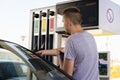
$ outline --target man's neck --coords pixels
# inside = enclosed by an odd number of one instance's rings
[[[73,26],[71,29],[71,35],[77,33],[79,33],[84,32],[84,31],[80,25],[75,25],[77,26]]]

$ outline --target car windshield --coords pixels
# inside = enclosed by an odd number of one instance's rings
[[[21,46],[17,44],[6,41],[0,41],[0,47],[7,48],[11,50],[11,51],[16,53],[20,56],[25,55],[27,56],[23,58],[23,59],[27,57],[28,60],[32,65],[34,67],[35,73],[37,76],[39,80],[73,80],[72,77],[65,73],[63,72],[65,71],[63,71],[56,66],[50,62],[46,61],[44,58],[36,56],[33,52],[28,49]],[[22,53],[22,55],[19,55],[19,53]]]

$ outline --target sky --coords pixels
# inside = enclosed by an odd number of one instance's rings
[[[22,43],[21,36],[26,36],[25,41],[28,41],[25,43],[28,43],[29,31],[29,27],[30,11],[31,9],[40,8],[48,6],[54,5],[59,2],[65,1],[67,0],[0,0],[0,39],[2,39],[14,42],[20,44]]]

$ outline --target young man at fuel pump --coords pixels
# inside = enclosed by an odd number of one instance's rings
[[[72,35],[70,36],[69,36],[66,42],[65,48],[64,51],[64,60],[62,64],[61,62],[61,68],[67,73],[72,76],[76,80],[99,80],[98,62],[98,54],[96,44],[94,39],[92,35],[83,30],[81,26],[81,22],[82,22],[80,13],[79,9],[73,7],[69,8],[68,8],[63,11],[63,19],[64,27],[67,32]],[[44,55],[58,55],[59,57],[59,54],[62,49],[63,48],[59,49],[61,48],[57,49],[49,50],[38,51],[37,54],[39,55],[43,54],[42,55],[46,54]]]

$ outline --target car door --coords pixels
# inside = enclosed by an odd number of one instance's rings
[[[29,65],[28,67],[28,64],[20,57],[16,54],[18,52],[15,52],[12,48],[8,46],[10,44],[6,45],[2,43],[4,42],[0,42],[0,80],[37,80],[37,78],[33,72],[31,70]]]

